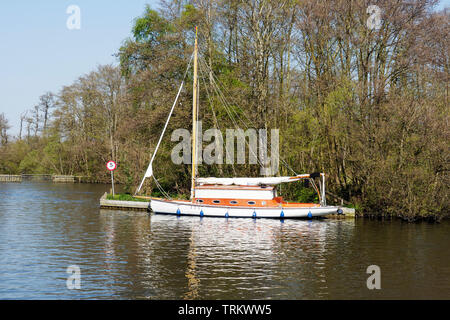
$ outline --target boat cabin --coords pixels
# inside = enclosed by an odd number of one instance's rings
[[[244,186],[232,185],[228,186],[224,185],[202,185],[195,188],[195,198],[200,199],[244,199],[267,200],[272,200],[277,197],[276,190],[274,186]]]
[[[275,207],[318,207],[318,204],[308,203],[289,203],[283,200],[282,196],[277,196],[276,189],[274,186],[263,186],[265,185],[255,186],[229,185],[200,185],[195,188],[195,197],[193,202],[200,205],[235,207],[264,207],[268,208]]]

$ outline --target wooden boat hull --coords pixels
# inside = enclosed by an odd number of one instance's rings
[[[330,214],[338,214],[339,207],[331,206],[301,207],[282,207],[281,205],[278,207],[243,207],[197,204],[189,201],[175,200],[152,199],[148,208],[155,213],[160,214],[185,215],[194,216],[234,218],[276,218],[280,219],[297,218],[308,218],[324,216]]]

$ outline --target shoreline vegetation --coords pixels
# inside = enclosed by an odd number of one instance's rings
[[[9,120],[0,113],[0,174],[45,174],[83,176],[94,182],[111,182],[104,164],[111,159],[119,163],[114,180],[123,186],[123,192],[133,194],[145,171],[193,50],[194,27],[199,26],[201,63],[213,69],[211,73],[200,75],[203,129],[217,127],[222,130],[235,127],[212,84],[217,81],[232,103],[228,108],[241,118],[247,118],[251,128],[280,129],[280,155],[298,173],[327,172],[327,190],[358,208],[360,213],[375,217],[397,217],[408,221],[427,220],[438,221],[449,217],[450,156],[449,97],[449,13],[435,11],[435,0],[383,2],[381,24],[376,30],[368,26],[367,1],[259,1],[241,2],[232,0],[195,3],[169,0],[161,3],[159,10],[143,7],[143,14],[135,19],[130,35],[116,51],[117,65],[103,65],[62,87],[60,91],[44,93],[30,110],[21,115],[18,135],[11,136]],[[168,194],[190,194],[190,166],[171,163],[171,152],[178,142],[171,141],[170,133],[179,128],[191,129],[192,80],[189,76],[153,167],[159,183]],[[200,176],[259,176],[259,165],[224,165],[199,165]],[[315,200],[314,192],[299,182],[283,186],[281,194],[289,201],[311,202]],[[147,181],[142,194],[157,194],[155,183]],[[278,175],[292,174],[282,166]]]
[[[129,194],[116,194],[113,196],[112,194],[108,193],[106,199],[109,200],[128,201],[144,202],[148,202],[148,200],[140,198],[136,198]]]
[[[350,216],[356,218],[361,218],[381,220],[393,220],[398,219],[403,221],[414,222],[419,222],[423,221],[432,222],[436,222],[437,220],[431,217],[417,217],[413,220],[404,218],[400,216],[387,215],[385,214],[379,215],[362,212],[360,208],[356,205],[349,204],[345,204],[340,207],[346,208],[355,209],[355,212]],[[130,201],[141,202],[149,202],[148,196],[144,198],[140,198],[134,197],[130,194],[115,194],[114,197],[111,193],[107,193],[106,200]],[[187,200],[187,197],[184,195],[176,195],[172,198],[177,199]],[[158,195],[157,198],[162,195]],[[331,216],[336,216],[335,214]]]

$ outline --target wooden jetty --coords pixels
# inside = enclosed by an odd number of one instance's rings
[[[37,182],[41,182],[50,181],[54,183],[94,183],[97,181],[93,181],[88,177],[68,175],[61,175],[39,174],[32,174],[10,175],[4,175],[0,174],[0,182],[21,182],[26,181]]]
[[[354,208],[346,207],[343,205],[351,205],[351,203],[347,201],[333,193],[327,191],[326,194],[329,198],[330,201],[333,202],[342,209],[343,213],[342,215],[332,214],[334,215],[328,215],[327,217],[335,219],[352,218],[353,220],[356,216],[357,218],[356,209]]]
[[[129,210],[138,211],[147,211],[149,206],[150,202],[127,201],[111,200],[107,200],[107,193],[106,191],[100,199],[100,208],[105,209]],[[342,207],[343,213],[342,215],[328,215],[327,218],[336,219],[344,219],[349,218],[354,219],[356,216],[356,212],[354,208],[350,208]],[[140,197],[143,198],[145,197]]]
[[[325,216],[328,218],[335,219],[348,219],[346,218],[354,219],[357,217],[356,212],[356,211],[354,208],[340,207],[343,211],[343,213],[342,215],[334,214]]]
[[[75,178],[74,176],[66,175],[53,175],[52,177],[52,181],[55,183],[75,183]]]
[[[0,175],[0,182],[14,182],[18,183],[22,182],[22,176],[20,175]]]
[[[105,191],[105,193],[100,199],[100,208],[105,209],[131,210],[140,211],[147,211],[147,210],[149,206],[149,202],[130,201],[108,200],[107,198],[107,194]]]

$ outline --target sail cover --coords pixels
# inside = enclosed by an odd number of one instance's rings
[[[246,186],[269,185],[277,185],[283,183],[292,182],[297,181],[301,179],[309,178],[311,174],[304,174],[291,177],[264,177],[252,178],[248,177],[238,178],[217,178],[213,177],[203,178],[196,178],[197,183],[201,184],[222,185],[237,185]]]

